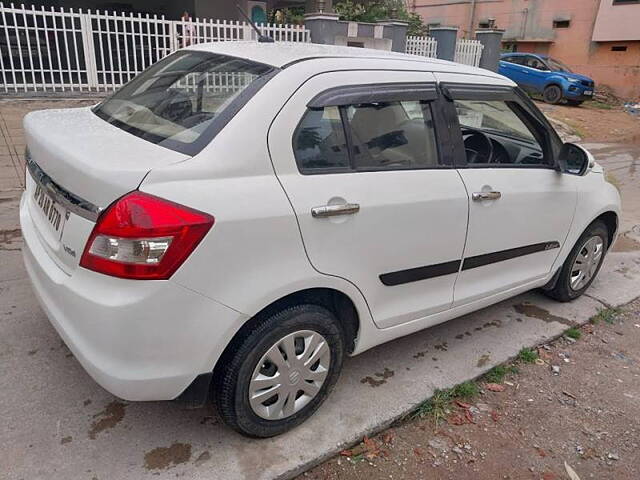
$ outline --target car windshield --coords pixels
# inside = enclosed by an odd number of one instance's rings
[[[572,72],[568,66],[557,60],[552,58],[547,58],[547,62],[552,71],[572,73]]]
[[[271,71],[272,67],[244,59],[197,51],[180,51],[163,59],[139,75],[94,109],[94,113],[115,126],[151,142],[180,151],[189,151],[184,147],[196,143],[213,121],[242,92],[258,78]]]

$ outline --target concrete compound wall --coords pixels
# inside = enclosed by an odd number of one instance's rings
[[[547,54],[559,59],[578,72],[592,76],[597,84],[607,84],[619,97],[633,99],[640,98],[640,4],[612,5],[612,0],[488,0],[477,0],[472,22],[472,0],[415,0],[415,11],[423,17],[425,23],[460,26],[458,36],[470,38],[480,22],[495,18],[495,27],[505,29],[502,45],[520,51]],[[554,28],[554,20],[570,20],[569,28]],[[614,46],[626,46],[628,50],[620,52],[610,50]],[[602,42],[591,41],[595,39],[608,39]],[[623,21],[619,19],[621,15],[628,17]]]

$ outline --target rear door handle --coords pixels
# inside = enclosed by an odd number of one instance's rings
[[[476,201],[489,200],[496,200],[501,198],[501,192],[495,191],[490,191],[486,192],[476,192],[472,193],[472,200]]]
[[[348,215],[357,213],[360,209],[360,204],[348,203],[347,204],[335,205],[328,205],[317,207],[312,208],[311,211],[312,217],[316,218],[320,218],[343,215]]]

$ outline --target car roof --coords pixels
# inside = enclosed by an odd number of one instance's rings
[[[323,59],[370,59],[384,61],[395,61],[410,62],[414,68],[427,71],[448,71],[503,78],[491,71],[438,59],[402,53],[380,50],[342,46],[307,43],[279,42],[269,43],[260,43],[256,41],[230,41],[228,42],[220,42],[202,43],[187,47],[188,50],[203,51],[247,59],[280,68],[285,68],[290,65],[304,61]]]
[[[531,52],[506,52],[501,54],[501,57],[514,56],[533,56],[545,59],[549,58],[549,56],[544,54],[540,54]]]

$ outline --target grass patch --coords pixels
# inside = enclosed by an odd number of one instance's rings
[[[506,366],[504,365],[498,365],[485,374],[483,378],[487,383],[501,383],[507,375],[512,374],[516,374],[520,371],[513,365]]]
[[[591,324],[598,324],[601,320],[608,324],[613,324],[617,315],[621,313],[621,310],[617,308],[605,308],[607,309],[602,309],[594,316],[589,320]]]
[[[606,103],[595,100],[591,101],[587,104],[590,107],[597,108],[595,109],[611,110],[615,108],[614,106]]]
[[[530,348],[522,348],[518,354],[517,358],[520,362],[527,363],[533,363],[538,359],[538,355],[536,351]]]
[[[578,328],[574,327],[568,329],[563,333],[568,337],[577,340],[581,338],[581,332]]]
[[[585,132],[581,126],[577,125],[577,123],[568,119],[564,118],[560,121],[562,121],[568,125],[573,131],[573,133],[583,139],[588,136],[586,132]]]
[[[450,403],[457,399],[462,400],[469,400],[475,397],[479,394],[479,387],[474,381],[466,381],[449,389],[441,390],[436,390],[433,396],[418,407],[412,416],[414,418],[432,417],[436,423],[446,417],[450,410]]]
[[[476,397],[479,393],[479,387],[475,382],[471,381],[467,381],[453,387],[450,391],[451,395],[453,399],[470,399]]]

